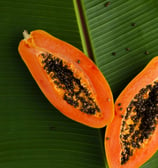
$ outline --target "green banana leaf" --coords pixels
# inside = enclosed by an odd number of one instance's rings
[[[54,108],[47,100],[38,87],[19,55],[17,49],[19,42],[22,38],[22,33],[24,29],[31,31],[37,29],[42,29],[65,41],[70,43],[83,51],[94,60],[97,65],[106,77],[112,89],[115,99],[125,86],[148,62],[153,57],[157,55],[158,33],[158,2],[155,0],[142,0],[138,1],[130,0],[125,1],[121,0],[112,0],[108,1],[102,0],[76,0],[72,1],[58,0],[35,1],[31,0],[0,0],[0,47],[1,51],[0,64],[0,167],[5,168],[32,168],[36,167],[41,168],[62,168],[105,168],[107,164],[104,149],[104,129],[93,129],[75,122],[67,118]],[[158,163],[158,152],[141,167],[145,168],[156,168]],[[106,2],[110,2],[108,6]],[[129,51],[125,50],[129,47]]]

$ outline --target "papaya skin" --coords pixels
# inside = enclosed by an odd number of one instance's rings
[[[31,74],[41,90],[50,103],[54,106],[63,114],[73,120],[93,128],[99,128],[103,127],[112,121],[114,114],[114,106],[112,93],[109,85],[105,78],[95,64],[82,52],[78,49],[71,45],[57,38],[42,30],[36,30],[28,34],[25,30],[24,33],[25,39],[21,40],[18,47],[18,50],[22,59],[28,68]],[[88,89],[92,90],[96,101],[99,106],[102,115],[93,115],[82,112],[78,109],[67,103],[56,89],[53,85],[50,78],[48,78],[46,71],[44,71],[39,62],[39,58],[38,57],[42,52],[46,52],[56,56],[68,63],[72,68],[73,71],[77,73],[80,78],[88,84]]]
[[[121,157],[120,131],[122,118],[123,117],[119,117],[125,115],[126,109],[131,101],[134,97],[141,89],[157,80],[158,82],[158,56],[157,56],[152,59],[142,71],[129,83],[121,93],[116,100],[115,105],[115,116],[112,122],[107,126],[105,136],[105,145],[107,160],[110,168],[137,168],[144,164],[147,160],[151,158],[158,148],[158,124],[156,124],[156,126],[155,130],[149,139],[146,145],[145,143],[144,146],[139,149],[136,149],[135,153],[133,154],[125,164],[121,165],[120,159]]]

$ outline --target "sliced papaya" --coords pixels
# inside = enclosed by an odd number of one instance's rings
[[[158,147],[158,57],[154,57],[142,71],[129,83],[121,93],[116,100],[115,105],[115,116],[113,120],[107,127],[105,137],[105,144],[106,154],[108,162],[110,168],[138,168],[144,163],[157,151]]]
[[[107,81],[101,72],[93,62],[82,52],[78,49],[71,45],[57,38],[42,30],[35,30],[29,34],[25,30],[23,34],[25,38],[21,40],[18,49],[20,54],[22,58],[42,92],[50,102],[52,104],[61,112],[66,116],[76,121],[91,127],[98,128],[103,127],[112,121],[114,114],[113,96],[109,85]]]

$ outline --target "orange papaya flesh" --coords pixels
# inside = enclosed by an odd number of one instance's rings
[[[29,34],[24,30],[24,39],[20,43],[18,49],[20,54],[22,58],[38,85],[41,90],[49,101],[60,111],[66,116],[76,121],[91,127],[98,128],[103,127],[112,121],[114,114],[114,106],[112,93],[109,85],[107,81],[103,75],[94,63],[82,52],[73,46],[61,40],[56,38],[48,33],[42,30],[35,30]]]
[[[115,116],[113,120],[107,127],[105,135],[105,144],[106,154],[108,162],[110,168],[135,168],[139,167],[143,164],[157,151],[158,147],[158,56],[153,58],[143,70],[129,83],[121,93],[116,100],[115,105]]]

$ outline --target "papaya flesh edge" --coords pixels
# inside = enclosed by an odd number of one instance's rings
[[[112,122],[107,126],[105,136],[105,143],[106,155],[108,163],[110,168],[137,168],[144,164],[147,160],[151,158],[158,148],[158,55],[152,59],[142,71],[129,83],[121,93],[116,100],[115,105],[115,116]],[[155,103],[156,102],[155,106],[148,106]],[[149,89],[153,90],[150,94],[149,93]],[[151,100],[153,101],[151,104]],[[140,100],[140,102],[137,101]]]
[[[114,108],[113,97],[110,86],[105,78],[101,72],[93,62],[82,52],[78,49],[71,45],[57,38],[42,30],[35,30],[29,34],[25,30],[23,34],[25,38],[20,41],[18,48],[19,53],[30,72],[41,90],[50,103],[58,109],[62,113],[66,116],[73,120],[93,128],[99,128],[103,127],[112,121],[114,114]]]

